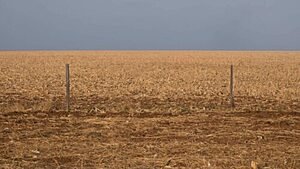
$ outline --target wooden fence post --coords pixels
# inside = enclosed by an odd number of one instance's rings
[[[233,69],[233,65],[231,65],[230,72],[230,100],[231,108],[234,108],[235,107],[234,100],[234,77],[233,72],[234,74]]]
[[[70,110],[70,75],[69,68],[69,64],[66,64],[66,106],[68,113]]]

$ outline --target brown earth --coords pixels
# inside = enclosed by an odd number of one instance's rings
[[[259,168],[300,168],[300,52],[241,52],[155,51],[143,51],[139,52],[127,51],[112,52],[108,51],[89,51],[81,52],[73,51],[59,52],[38,51],[34,52],[0,52],[0,168],[251,168],[251,163],[257,163]],[[65,112],[64,97],[64,66],[65,62],[71,64],[71,113]],[[230,63],[235,67],[235,109],[230,109],[228,101],[228,76]]]
[[[164,114],[150,113],[131,115],[123,113],[115,114],[107,113],[103,114],[99,113],[87,114],[80,112],[67,113],[63,112],[35,112],[25,113],[16,112],[1,114],[1,137],[0,163],[3,168],[164,168],[168,166],[175,168],[250,168],[251,161],[257,162],[261,167],[278,168],[300,168],[300,147],[299,143],[300,137],[300,113],[292,112],[221,112],[174,114],[168,113]]]

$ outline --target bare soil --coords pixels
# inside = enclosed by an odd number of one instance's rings
[[[0,115],[1,128],[0,135],[0,165],[4,168],[166,168],[170,167],[175,168],[250,168],[251,161],[257,162],[261,167],[278,168],[300,168],[300,163],[300,114],[296,112],[210,112],[173,114],[169,113],[159,114],[149,112],[136,115],[121,113],[100,113],[88,114],[80,112],[32,112],[24,113],[12,112]]]

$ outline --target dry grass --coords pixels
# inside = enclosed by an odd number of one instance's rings
[[[165,168],[248,168],[255,164],[259,168],[300,168],[300,146],[299,142],[300,138],[300,52],[239,52],[155,51],[142,52],[122,51],[90,51],[40,52],[0,52],[0,165],[4,168]],[[64,112],[64,101],[65,63],[70,63],[71,71],[72,113]],[[229,64],[235,65],[235,83],[236,107],[233,111],[228,105],[229,81]]]

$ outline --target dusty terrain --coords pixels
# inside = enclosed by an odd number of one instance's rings
[[[85,51],[81,52],[75,51],[51,52],[46,51],[26,52],[6,52],[2,51],[0,57],[0,168],[7,168],[251,168],[251,163],[257,163],[259,168],[300,168],[300,52],[235,52],[159,51]],[[71,70],[71,112],[65,112],[65,63],[69,63]],[[235,109],[229,107],[229,67],[234,64],[235,86]]]

